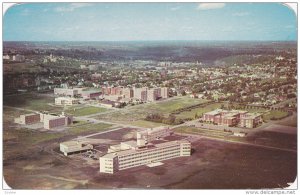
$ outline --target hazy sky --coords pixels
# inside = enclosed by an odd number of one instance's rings
[[[12,6],[4,15],[3,30],[3,36],[5,41],[119,41],[142,40],[297,40],[297,30],[296,17],[293,11],[281,4],[273,3],[164,3],[29,3]]]

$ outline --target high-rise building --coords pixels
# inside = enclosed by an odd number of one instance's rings
[[[169,88],[167,87],[163,87],[162,86],[161,91],[160,97],[163,98],[169,98]]]

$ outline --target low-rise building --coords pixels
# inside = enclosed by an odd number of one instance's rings
[[[66,156],[67,156],[74,153],[81,152],[94,149],[93,148],[93,145],[85,143],[79,141],[71,140],[73,141],[69,141],[60,143],[60,151]]]
[[[70,97],[58,97],[56,98],[55,99],[55,105],[72,105],[77,104],[79,103],[79,99],[74,98]]]
[[[247,113],[244,117],[240,119],[241,123],[240,122],[241,127],[252,128],[254,128],[258,126],[262,121],[262,115],[258,113]]]
[[[78,89],[66,88],[54,88],[54,93],[55,95],[64,96],[68,96],[73,97],[77,95],[78,95]]]
[[[19,118],[15,118],[14,121],[16,123],[25,125],[30,124],[34,124],[40,122],[40,114],[38,113],[33,113],[29,114],[26,114],[22,115],[21,114]]]

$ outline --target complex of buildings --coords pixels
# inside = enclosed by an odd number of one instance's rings
[[[116,96],[122,98],[131,99],[131,98],[142,101],[143,102],[150,102],[158,100],[160,98],[168,98],[169,96],[169,88],[165,87],[159,88],[149,88],[145,87],[139,88],[131,88],[111,87],[105,87],[103,88],[102,89],[102,94],[106,96]]]
[[[254,128],[258,126],[262,121],[262,115],[258,113],[248,113],[248,111],[234,110],[230,110],[216,109],[216,110],[203,114],[203,121],[208,122],[210,122],[218,125],[231,126],[237,126],[249,128]]]
[[[43,113],[32,113],[30,114],[20,115],[20,117],[19,118],[15,118],[14,121],[16,123],[26,125],[40,123],[40,122],[43,123],[43,127],[48,130],[63,126],[67,126],[73,123],[73,117],[69,115],[67,115],[63,113],[60,115],[51,114]]]
[[[70,88],[64,87],[66,88],[54,88],[54,94],[59,96],[70,97],[82,97],[84,99],[98,99],[101,94],[101,92],[96,90],[90,90],[87,88]]]
[[[166,130],[162,128],[154,132],[154,131],[148,133],[145,131],[137,133],[137,141],[132,141],[122,142],[119,144],[110,146],[107,154],[99,158],[100,166],[100,172],[113,174],[117,171],[148,164],[174,158],[191,155],[191,143],[186,140],[181,140],[164,142],[156,144],[149,142],[152,138],[151,134],[155,134],[159,137],[165,135],[169,135]]]

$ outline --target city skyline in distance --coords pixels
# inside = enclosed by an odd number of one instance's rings
[[[6,41],[149,41],[164,40],[168,41],[189,40],[194,40],[213,41],[217,40],[238,41],[297,41],[297,27],[296,16],[293,10],[282,4],[276,3],[27,3],[12,6],[6,12],[3,18],[3,40]]]

